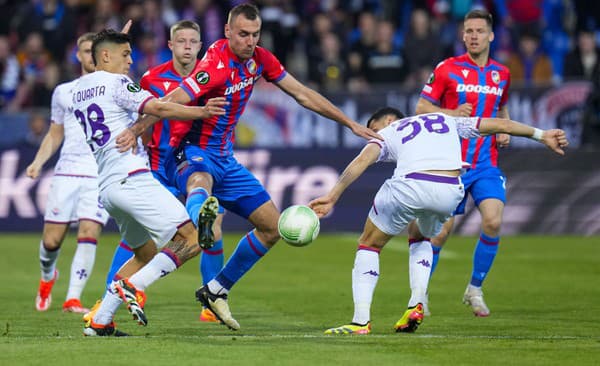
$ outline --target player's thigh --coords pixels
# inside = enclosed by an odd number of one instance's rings
[[[51,181],[50,187],[46,204],[44,219],[45,222],[55,224],[67,224],[78,221],[76,210],[78,202],[78,198],[80,187],[84,178],[65,176],[54,176]]]
[[[76,216],[79,221],[86,220],[95,222],[102,226],[106,225],[109,218],[109,215],[99,200],[98,180],[93,178],[86,178],[80,183],[78,194],[78,200],[76,210]]]
[[[213,195],[217,197],[224,208],[237,214],[247,219],[259,209],[264,211],[261,207],[271,200],[269,195],[262,185],[250,171],[234,160],[229,162],[226,168],[225,173],[220,181],[213,186]],[[276,216],[267,219],[268,223],[278,222],[279,213],[272,202],[267,210]]]
[[[175,159],[176,169],[174,182],[179,190],[185,194],[189,193],[189,187],[201,187],[205,188],[210,192],[215,180],[218,181],[222,175],[220,160],[216,160],[209,152],[195,145],[184,145],[175,150]]]
[[[403,193],[395,184],[388,180],[381,186],[376,195],[368,215],[369,220],[381,231],[392,236],[400,234],[415,217],[415,213],[413,209],[405,204],[402,198],[409,195],[408,191]]]
[[[168,191],[149,174],[140,174],[114,184],[104,190],[101,194],[102,200],[106,208],[119,224],[124,238],[133,249],[141,245],[150,238],[160,247],[164,246],[175,234],[179,227],[190,221],[184,206]],[[140,235],[141,229],[147,233],[147,237]]]
[[[478,174],[470,187],[470,193],[476,206],[479,206],[481,202],[487,199],[495,199],[505,203],[506,201],[506,178],[498,168],[487,170]]]

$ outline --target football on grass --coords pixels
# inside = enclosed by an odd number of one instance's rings
[[[308,207],[303,205],[295,205],[287,208],[282,212],[278,222],[278,231],[283,240],[289,244],[295,246],[304,246],[315,240],[319,233],[320,227],[319,219],[314,211]]]

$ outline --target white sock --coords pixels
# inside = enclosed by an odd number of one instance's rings
[[[113,281],[107,290],[99,308],[98,311],[93,318],[93,322],[97,324],[104,325],[111,323],[116,312],[122,301],[115,287],[116,282]]]
[[[408,307],[413,307],[420,303],[424,303],[426,299],[427,290],[431,269],[431,265],[433,258],[433,254],[431,244],[428,240],[409,244],[409,274],[411,293],[411,297],[408,303]]]
[[[134,285],[137,289],[141,291],[145,290],[148,286],[156,281],[160,278],[165,276],[176,269],[177,269],[177,265],[173,259],[163,251],[161,251],[147,264],[129,278],[130,283]]]
[[[52,251],[47,250],[44,246],[42,241],[40,242],[39,257],[40,261],[41,277],[43,281],[47,282],[53,279],[56,268],[56,263],[60,252],[60,248]]]
[[[80,299],[83,290],[92,272],[95,260],[96,250],[96,239],[79,239],[78,242],[77,248],[72,261],[69,287],[66,299]]]
[[[374,292],[379,276],[379,252],[367,249],[361,246],[356,254],[354,267],[352,271],[352,285],[354,305],[354,314],[352,322],[359,324],[365,324],[370,321],[370,308]]]
[[[209,290],[212,294],[220,295],[221,294],[228,294],[229,290],[222,286],[220,282],[219,282],[215,279],[213,279],[209,281],[207,285]]]

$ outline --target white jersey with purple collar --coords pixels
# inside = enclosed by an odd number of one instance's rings
[[[428,170],[456,170],[462,168],[460,137],[468,139],[480,136],[478,129],[480,118],[476,117],[454,117],[440,113],[430,113],[409,117],[393,122],[389,126],[377,132],[384,138],[384,142],[374,139],[368,143],[376,143],[382,147],[378,161],[387,161],[396,162],[396,167],[393,178],[405,176],[410,173]]]
[[[72,88],[76,84],[78,79],[58,85],[54,90],[51,101],[51,118],[52,122],[64,126],[64,139],[59,158],[54,170],[56,175],[87,177],[98,177],[97,165],[93,155],[89,147],[86,142],[86,138],[73,113],[72,102]]]
[[[109,184],[140,172],[149,171],[146,154],[134,154],[130,151],[119,153],[115,143],[116,137],[127,128],[136,120],[138,112],[142,111],[145,103],[154,97],[135,83],[126,75],[110,73],[105,71],[97,71],[81,77],[74,86],[71,94],[73,107],[73,113],[76,119],[83,128],[86,137],[86,141],[94,155],[98,166],[99,186],[101,190]],[[137,146],[142,146],[140,141]]]

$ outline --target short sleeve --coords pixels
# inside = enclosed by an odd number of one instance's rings
[[[479,125],[481,121],[481,117],[448,117],[453,118],[456,124],[458,135],[463,138],[467,139],[479,137],[481,136],[479,132]]]
[[[64,124],[65,114],[66,112],[64,106],[62,106],[60,102],[61,98],[61,87],[56,87],[53,92],[51,99],[51,121],[57,124]]]
[[[269,82],[277,82],[285,77],[287,73],[284,67],[278,59],[269,51],[263,48],[258,48],[257,46],[256,50],[259,61],[264,67],[262,72],[262,76]]]
[[[420,96],[432,103],[438,106],[446,88],[447,72],[445,72],[445,62],[441,62],[433,71],[430,75],[420,94]]]
[[[222,70],[227,69],[220,66],[218,62],[221,61],[209,56],[203,58],[196,68],[198,71],[183,80],[180,86],[190,97],[193,101],[206,94],[210,91],[223,86],[227,77]]]
[[[143,107],[146,102],[154,97],[151,93],[141,88],[141,86],[135,83],[126,76],[122,75],[115,79],[115,84],[113,88],[114,92],[113,97],[115,104],[124,109],[129,111],[141,113],[143,111]]]

